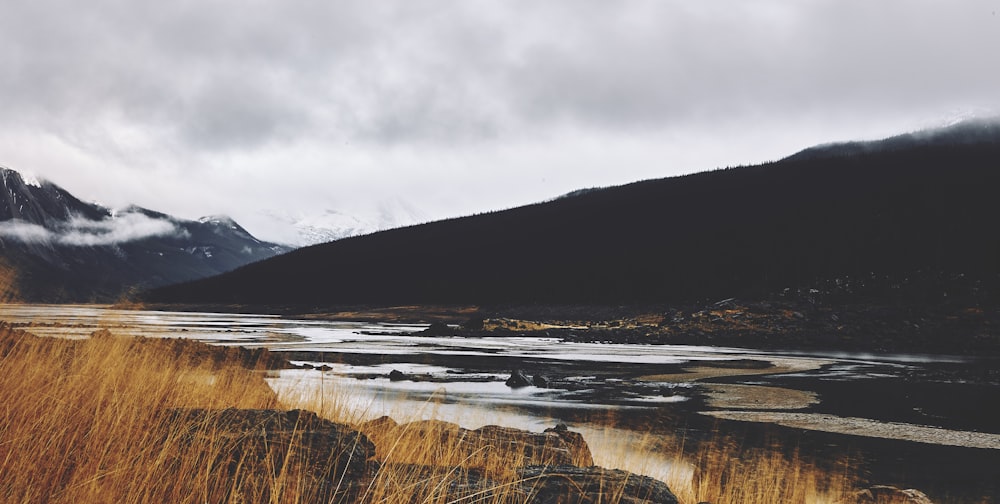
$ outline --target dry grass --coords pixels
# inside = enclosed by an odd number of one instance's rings
[[[365,413],[347,409],[336,391],[327,390],[293,404],[281,404],[247,356],[228,350],[210,351],[200,343],[114,337],[106,333],[80,342],[39,338],[0,325],[0,502],[36,503],[147,502],[198,503],[270,502],[283,503],[315,502],[319,491],[310,480],[300,478],[293,465],[273,460],[234,460],[226,471],[217,464],[226,445],[225,436],[201,433],[198,448],[190,445],[192,425],[174,422],[164,412],[173,408],[285,408],[308,406],[330,420],[357,425],[375,442],[381,468],[370,481],[362,482],[359,501],[375,503],[524,502],[526,494],[518,490],[516,468],[524,464],[523,454],[482,447],[471,451],[448,437],[451,427],[441,422],[439,431],[412,430],[406,425],[363,423]],[[693,462],[682,441],[659,437],[631,438],[611,429],[608,436],[589,439],[597,464],[665,479],[683,503],[715,503],[836,502],[849,495],[855,483],[850,464],[842,464],[839,470],[822,470],[793,451],[746,449],[724,436],[700,448]],[[489,490],[473,485],[478,477],[487,477],[500,485]],[[617,502],[613,490],[601,502]]]
[[[815,462],[802,457],[797,450],[788,451],[778,444],[768,448],[749,448],[741,446],[738,440],[721,436],[699,449],[694,464],[697,469],[689,490],[683,491],[685,495],[697,496],[697,501],[709,501],[715,503],[754,503],[783,502],[824,503],[845,502],[857,483],[856,466],[849,460],[840,461],[832,466],[821,470]]]
[[[168,344],[150,344],[141,340],[104,336],[76,342],[38,338],[3,327],[0,338],[0,499],[4,502],[179,502],[235,502],[250,492],[214,477],[213,468],[193,457],[178,456],[186,450],[177,431],[170,428],[161,412],[169,408],[188,407],[220,408],[224,407],[269,408],[277,406],[276,398],[259,374],[240,366],[218,364],[209,359],[199,359],[184,350],[175,355]]]

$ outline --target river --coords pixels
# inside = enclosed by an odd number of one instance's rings
[[[119,334],[193,339],[219,345],[261,346],[287,355],[299,368],[275,372],[268,381],[281,396],[290,399],[338,390],[337,397],[364,417],[395,416],[434,418],[457,422],[471,429],[490,422],[537,431],[563,421],[593,438],[609,433],[588,420],[609,413],[629,420],[611,435],[624,439],[638,434],[641,426],[667,416],[783,426],[793,429],[933,446],[957,447],[1000,454],[1000,386],[995,358],[940,355],[781,351],[693,346],[566,342],[551,338],[428,336],[417,334],[427,326],[295,319],[273,315],[123,310],[101,305],[42,305],[0,304],[0,320],[19,325],[40,336],[83,337],[102,327]],[[537,381],[532,385],[512,389],[504,383],[516,369]]]

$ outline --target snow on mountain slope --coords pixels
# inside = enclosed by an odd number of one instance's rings
[[[343,238],[422,223],[429,220],[424,213],[400,199],[393,199],[359,208],[347,210],[328,209],[312,213],[294,213],[278,210],[267,210],[260,212],[255,223],[257,228],[271,229],[272,240],[295,246],[306,246],[338,240]]]
[[[7,290],[0,293],[0,300],[60,302],[73,301],[110,301],[131,290],[191,280],[217,274],[288,251],[288,247],[258,240],[229,217],[217,216],[191,221],[135,206],[112,210],[97,204],[83,202],[58,186],[47,181],[24,177],[16,171],[0,167],[0,264],[6,277],[0,285]]]

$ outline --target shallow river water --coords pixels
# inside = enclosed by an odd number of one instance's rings
[[[0,305],[0,319],[15,324],[30,324],[29,331],[42,336],[85,337],[98,328],[148,337],[182,337],[223,345],[261,346],[288,354],[293,362],[325,368],[282,371],[271,385],[287,394],[295,388],[348,387],[358,404],[375,414],[401,408],[412,413],[433,398],[437,415],[485,418],[503,408],[519,426],[536,427],[559,419],[560,410],[694,408],[716,417],[780,423],[787,422],[803,428],[830,428],[835,416],[852,420],[851,433],[891,438],[890,427],[909,424],[960,432],[934,440],[931,431],[922,434],[927,442],[962,443],[1000,449],[1000,425],[995,403],[1000,396],[996,381],[997,360],[956,356],[827,352],[781,352],[734,348],[566,342],[550,338],[478,338],[414,335],[426,326],[338,322],[286,318],[270,315],[122,310],[100,305]],[[503,383],[514,368],[555,376],[550,387],[509,388]],[[388,379],[394,369],[408,378],[396,381]]]

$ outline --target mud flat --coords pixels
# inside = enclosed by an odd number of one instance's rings
[[[640,380],[662,382],[681,383],[706,380],[714,378],[780,374],[802,372],[819,369],[823,366],[831,363],[831,360],[823,359],[814,359],[769,357],[763,360],[756,361],[753,365],[735,366],[705,365],[685,366],[682,373],[658,374],[641,376]]]

